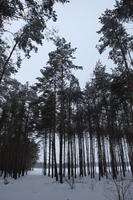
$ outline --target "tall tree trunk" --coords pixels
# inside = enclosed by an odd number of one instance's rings
[[[62,63],[61,70],[61,123],[60,138],[60,160],[59,158],[60,162],[60,170],[59,168],[60,172],[60,183],[63,183],[63,179],[62,166],[62,152],[63,148],[61,147],[63,147],[63,143],[64,129],[64,74],[63,65]]]
[[[89,146],[88,142],[89,144],[87,133],[85,133],[85,139],[86,147],[86,151],[87,165],[87,174],[90,175],[90,169],[89,156]]]
[[[48,168],[48,176],[50,176],[51,162],[51,130],[49,133],[49,159],[48,163],[49,161]]]
[[[47,132],[45,132],[44,139],[44,175],[46,175],[47,169]]]

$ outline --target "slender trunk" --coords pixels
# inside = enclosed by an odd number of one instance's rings
[[[73,138],[71,136],[71,177],[73,177]]]
[[[67,156],[68,154],[68,162],[67,160],[68,166],[67,165],[68,168],[68,179],[70,179],[70,143],[69,139],[70,141],[69,137],[69,133],[68,135],[68,146],[67,144],[68,151]]]
[[[47,132],[45,132],[44,139],[44,175],[46,175],[47,165]]]
[[[65,178],[65,171],[66,167],[65,163],[66,161],[65,160],[66,156],[65,153],[66,155],[65,151],[66,147],[65,149],[65,141],[66,143],[65,136],[65,132],[64,135],[64,170],[63,175]]]
[[[87,133],[85,133],[85,137],[86,147],[86,151],[87,165],[87,174],[90,175],[90,169],[89,156],[89,149],[88,138]]]
[[[75,174],[75,179],[77,176],[77,163],[76,159],[77,161],[76,156],[76,146],[75,133],[74,136],[74,160],[75,172],[74,170]]]
[[[53,130],[53,134],[52,147],[54,155],[54,164],[55,166],[54,165],[55,169],[55,173],[56,181],[58,181],[58,173],[57,168],[56,153],[56,139],[55,141],[56,133],[56,67],[54,70],[55,77],[54,82],[54,115]]]
[[[84,138],[84,134],[83,136],[83,141],[82,139],[83,147],[83,158],[84,170],[84,176],[86,176],[86,163],[85,150]]]
[[[63,144],[64,129],[64,75],[63,64],[61,67],[61,123],[60,138],[60,160],[59,158],[60,162],[60,170],[59,168],[60,172],[60,183],[63,183],[63,179],[62,166],[62,152],[63,148],[62,150]]]
[[[48,176],[50,176],[50,172],[51,164],[51,132],[50,130],[49,137],[49,158],[48,171]]]

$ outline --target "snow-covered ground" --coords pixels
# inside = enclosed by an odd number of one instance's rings
[[[98,181],[98,179],[90,179],[89,177],[76,179],[74,185],[74,189],[71,189],[71,182],[66,181],[64,182],[66,183],[62,184],[57,183],[54,179],[48,177],[44,177],[41,173],[40,169],[35,169],[34,171],[30,172],[29,172],[28,176],[23,177],[17,180],[9,179],[9,184],[5,185],[3,180],[1,178],[0,181],[0,200],[113,200],[117,199],[117,194],[116,190],[115,183],[110,180],[102,179],[102,181]],[[127,195],[125,199],[128,200],[132,200],[132,194],[131,194],[133,190],[131,183],[130,186],[128,190],[128,194],[125,190],[125,195]],[[126,191],[126,186],[122,186],[124,191],[125,189]],[[129,194],[131,196],[128,198]]]

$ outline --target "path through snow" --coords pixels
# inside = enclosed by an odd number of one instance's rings
[[[89,177],[81,179],[77,179],[75,185],[75,189],[71,189],[69,184],[66,182],[63,184],[56,183],[54,179],[47,177],[42,176],[38,170],[35,170],[31,172],[30,171],[29,175],[16,180],[10,179],[8,185],[4,185],[3,181],[4,180],[0,179],[0,200],[107,200],[111,199],[113,200],[113,195],[112,191],[107,190],[107,181],[103,179],[102,181],[94,180],[89,178]]]

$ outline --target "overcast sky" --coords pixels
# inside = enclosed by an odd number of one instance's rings
[[[95,47],[97,43],[98,45],[99,36],[96,32],[100,29],[100,24],[98,19],[105,10],[107,8],[111,9],[116,1],[114,0],[95,0],[91,1],[87,0],[70,0],[70,3],[64,5],[58,4],[55,7],[58,17],[57,22],[49,22],[47,27],[55,27],[60,32],[58,33],[61,37],[65,37],[67,41],[72,43],[72,47],[77,47],[77,51],[75,55],[76,57],[74,63],[78,65],[83,66],[83,71],[76,72],[76,75],[79,79],[80,84],[82,88],[84,87],[86,82],[92,77],[93,70],[97,61],[100,59],[102,63],[107,65],[109,69],[113,65],[107,58],[107,53],[100,55]],[[25,59],[22,64],[21,68],[16,76],[17,79],[23,83],[27,81],[31,84],[35,82],[36,77],[40,76],[40,69],[45,66],[48,59],[48,53],[55,48],[52,43],[44,41],[44,44],[41,48],[40,46],[37,54],[32,54],[32,56],[29,60]]]

